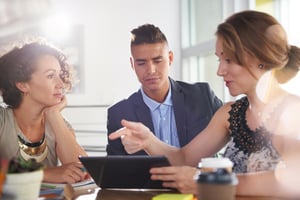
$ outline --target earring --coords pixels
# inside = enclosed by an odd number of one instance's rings
[[[264,67],[264,65],[263,64],[259,64],[258,67],[259,69],[263,69]]]

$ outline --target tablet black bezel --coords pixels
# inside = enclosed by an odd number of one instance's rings
[[[153,167],[169,166],[170,164],[168,160],[165,156],[157,156],[135,155],[111,155],[107,156],[95,156],[79,157],[80,160],[94,180],[97,185],[103,189],[113,189],[117,188],[124,189],[163,189],[162,182],[158,181],[151,180],[149,170]]]

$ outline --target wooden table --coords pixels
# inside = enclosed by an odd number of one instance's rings
[[[161,193],[162,192],[154,191],[148,191],[144,190],[144,191],[139,190],[139,191],[118,190],[106,190],[96,189],[95,191],[90,194],[82,195],[76,198],[76,200],[85,200],[89,199],[94,200],[151,200],[153,196],[154,196]],[[285,199],[270,197],[252,197],[238,196],[237,195],[236,200],[283,200]]]

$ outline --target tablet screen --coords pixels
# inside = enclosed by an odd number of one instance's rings
[[[170,164],[167,158],[164,156],[131,155],[121,156],[109,155],[111,156],[81,157],[79,158],[80,160],[94,180],[99,187],[103,189],[116,188],[125,189],[162,189],[162,181],[154,181],[150,179],[150,175],[149,171],[152,167],[169,166]]]

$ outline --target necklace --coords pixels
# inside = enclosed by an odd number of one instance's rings
[[[48,149],[46,143],[46,141],[43,137],[43,141],[40,145],[36,146],[32,146],[32,144],[37,144],[35,143],[30,143],[26,142],[26,143],[27,144],[23,143],[24,139],[23,140],[19,134],[18,136],[19,140],[18,142],[20,149],[20,153],[21,155],[25,160],[34,159],[38,162],[42,162],[47,156],[48,152]]]
[[[34,159],[38,162],[42,162],[47,156],[48,152],[48,149],[45,137],[45,133],[44,132],[43,137],[40,141],[32,143],[27,141],[26,140],[23,133],[22,132],[18,126],[16,122],[16,120],[14,120],[16,132],[17,132],[19,148],[20,148],[20,153],[21,155],[25,160]]]

